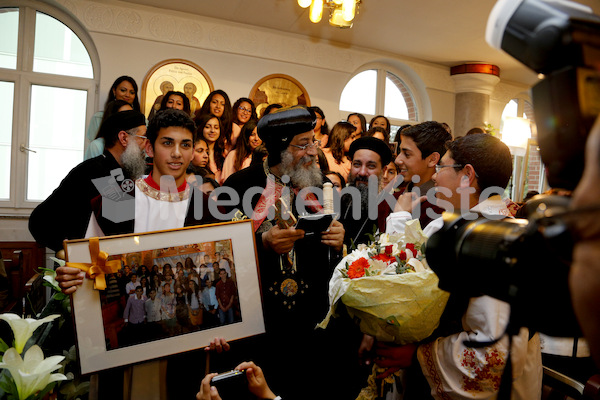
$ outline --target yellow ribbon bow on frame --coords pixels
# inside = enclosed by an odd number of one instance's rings
[[[116,273],[121,267],[121,260],[115,260],[107,261],[109,255],[105,252],[99,250],[99,237],[89,238],[89,243],[91,263],[75,263],[67,262],[65,266],[77,268],[84,271],[89,278],[94,280],[94,289],[101,290],[106,290],[106,283],[105,274],[109,274]]]

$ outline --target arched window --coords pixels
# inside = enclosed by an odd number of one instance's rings
[[[383,68],[364,69],[352,77],[342,92],[339,107],[341,111],[350,113],[357,112],[363,114],[368,121],[376,115],[384,115],[389,119],[392,126],[390,138],[393,140],[399,127],[405,124],[419,121],[419,111],[413,93],[401,77],[397,73],[391,72]]]
[[[0,38],[0,207],[8,213],[18,214],[32,208],[49,195],[72,168],[82,161],[85,141],[85,124],[93,112],[97,80],[98,55],[91,39],[80,23],[62,9],[56,8],[47,3],[30,0],[0,0],[0,25],[3,33]]]
[[[509,101],[505,107],[502,114],[502,122],[507,117],[519,117],[527,119],[535,123],[532,104],[527,99],[521,98],[514,98]]]
[[[508,188],[507,195],[515,201],[521,201],[524,195],[529,191],[543,192],[547,186],[545,171],[537,143],[534,114],[532,105],[528,98],[524,96],[520,96],[510,100],[505,107],[502,114],[500,129],[504,136],[511,132],[505,132],[507,126],[504,122],[509,118],[518,117],[530,121],[531,133],[531,138],[526,143],[522,149],[511,147],[511,151],[515,157],[514,161],[513,176]]]

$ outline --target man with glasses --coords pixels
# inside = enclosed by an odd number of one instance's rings
[[[407,368],[407,385],[405,398],[427,399],[432,392],[435,398],[493,398],[497,395],[500,381],[510,353],[512,361],[512,399],[540,399],[542,371],[539,334],[530,335],[526,328],[521,329],[520,334],[512,337],[512,344],[504,333],[510,314],[510,304],[488,296],[467,298],[458,293],[452,293],[437,332],[443,332],[443,336],[433,335],[418,346],[414,344],[398,347],[378,344],[376,352],[379,366],[392,369]],[[501,198],[512,174],[512,163],[510,149],[498,139],[487,134],[475,134],[459,138],[447,144],[447,151],[435,167],[436,171],[432,176],[439,205],[446,211],[461,213],[465,218],[467,213],[479,213],[489,218],[498,219],[508,216],[509,212]],[[388,232],[402,232],[410,214],[393,213],[388,219]],[[426,227],[424,232],[428,237],[444,225],[441,216]],[[464,343],[470,340],[481,342],[490,341],[501,339],[490,346],[474,347]]]
[[[146,124],[144,115],[138,111],[130,110],[116,113],[107,119],[100,128],[105,140],[105,149],[102,155],[83,162],[71,170],[54,192],[32,212],[29,223],[29,230],[37,242],[56,251],[62,250],[64,239],[78,239],[84,237],[91,213],[91,200],[100,194],[93,182],[96,178],[114,177],[124,190],[130,188],[126,183],[141,177],[146,167],[144,155]]]
[[[314,385],[308,385],[302,378],[309,370],[311,376],[326,376],[329,382],[345,382],[341,384],[328,384],[318,391],[321,398],[355,398],[364,379],[347,379],[352,376],[352,349],[343,343],[349,334],[315,328],[328,310],[328,283],[333,269],[340,258],[345,230],[340,222],[334,221],[326,232],[309,233],[293,227],[292,219],[267,213],[274,207],[289,211],[297,219],[301,212],[318,213],[322,208],[314,191],[322,187],[324,178],[316,163],[318,141],[313,138],[316,116],[313,111],[301,106],[277,109],[262,118],[258,125],[258,134],[268,150],[268,157],[263,164],[254,165],[233,174],[224,183],[224,187],[233,188],[240,198],[236,207],[254,220],[255,233],[263,299],[266,334],[237,343],[232,352],[239,350],[240,357],[252,359],[261,365],[276,386],[273,390],[290,399],[314,398]],[[244,201],[245,192],[254,194]],[[285,228],[285,222],[290,222],[292,227]],[[278,203],[283,197],[285,204]],[[348,389],[347,396],[342,395]]]

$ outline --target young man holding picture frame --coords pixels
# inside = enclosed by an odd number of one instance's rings
[[[150,121],[145,137],[139,136],[144,139],[146,153],[154,159],[152,173],[146,177],[137,179],[133,193],[134,209],[130,211],[124,221],[112,219],[104,215],[118,215],[126,205],[115,202],[109,203],[109,199],[98,196],[92,202],[92,214],[85,238],[172,229],[217,222],[208,211],[208,197],[199,190],[194,190],[186,181],[186,170],[193,157],[196,126],[189,116],[182,111],[172,109],[162,111]],[[73,294],[84,281],[86,273],[76,268],[64,266],[56,269],[57,275],[56,279],[65,294]],[[193,195],[203,195],[201,219],[195,219]],[[229,345],[222,339],[216,338],[204,350],[217,350],[228,349]],[[180,393],[182,386],[178,384],[166,385],[169,392],[172,396],[180,397],[187,394]],[[110,390],[110,385],[104,385],[100,382],[100,394],[105,390]],[[191,397],[197,388],[196,384],[188,389]],[[176,372],[171,369],[174,375],[181,375],[178,367]],[[159,379],[147,380],[160,385]],[[154,363],[156,374],[159,370],[158,363]],[[171,374],[168,368],[167,373],[167,383]],[[138,393],[139,398],[144,398],[144,393]],[[148,385],[149,392],[156,389]],[[168,364],[181,365],[180,361]],[[102,207],[105,200],[109,205]],[[187,354],[197,358],[197,354]]]

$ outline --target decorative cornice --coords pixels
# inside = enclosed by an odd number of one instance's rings
[[[398,55],[378,52],[368,49],[343,47],[327,42],[317,42],[304,36],[262,28],[253,27],[196,15],[190,15],[175,11],[168,11],[139,5],[135,9],[122,1],[56,0],[74,14],[90,32],[122,36],[234,54],[327,69],[350,74],[367,63],[382,60],[399,61],[408,66],[421,75],[427,87],[431,87],[441,90],[453,91],[453,81],[439,73],[440,66],[416,60],[404,58]]]

